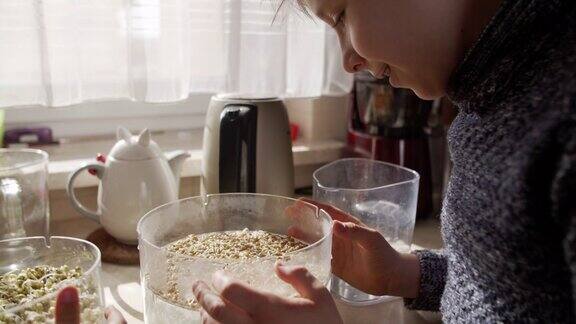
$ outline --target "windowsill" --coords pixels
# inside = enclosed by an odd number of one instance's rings
[[[57,145],[38,147],[49,153],[50,157],[48,186],[52,190],[65,189],[69,174],[77,168],[87,163],[94,163],[96,154],[100,153],[107,154],[115,142],[115,138],[107,137],[71,141]],[[189,177],[197,177],[201,175],[202,142],[202,129],[197,129],[186,131],[176,131],[153,133],[153,140],[166,152],[177,150],[188,150],[192,156],[184,164],[181,176],[184,178]],[[293,153],[295,168],[311,165],[324,164],[340,158],[342,149],[345,145],[342,141],[334,140],[319,140],[315,141],[297,140],[293,145]],[[85,172],[76,179],[76,187],[90,187],[98,185],[98,179]]]

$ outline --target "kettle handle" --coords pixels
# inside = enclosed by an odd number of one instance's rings
[[[100,180],[104,174],[105,168],[102,164],[87,164],[77,169],[71,173],[68,179],[67,188],[67,193],[70,199],[72,205],[78,212],[87,217],[99,223],[101,214],[99,211],[94,211],[90,210],[80,203],[76,196],[74,189],[74,183],[78,175],[84,170],[88,169],[92,169],[96,171],[96,175]]]
[[[257,106],[246,104],[228,104],[223,109],[220,116],[220,139],[219,162],[219,193],[242,192],[256,192],[256,159],[257,129],[258,111]]]

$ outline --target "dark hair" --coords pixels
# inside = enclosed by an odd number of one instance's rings
[[[308,17],[311,18],[313,17],[307,5],[307,0],[280,0],[273,19],[273,23],[275,21],[282,8],[286,6],[288,1],[290,2],[290,5],[294,5],[294,3],[295,3],[298,10],[299,11]]]

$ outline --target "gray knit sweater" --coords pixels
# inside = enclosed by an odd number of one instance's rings
[[[421,277],[419,298],[405,301],[408,308],[441,311],[444,321],[450,323],[538,322],[545,323],[576,323],[576,27],[575,0],[504,0],[497,13],[452,77],[449,95],[459,108],[459,113],[448,134],[453,170],[444,203],[441,218],[445,248],[440,252],[420,251]]]

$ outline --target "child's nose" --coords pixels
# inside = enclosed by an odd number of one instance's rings
[[[347,49],[343,54],[343,64],[344,68],[347,72],[352,73],[360,71],[365,69],[367,64],[366,65],[366,60],[357,53],[352,49]]]

